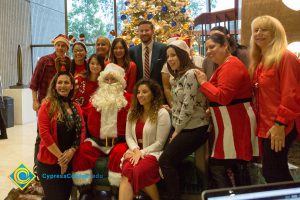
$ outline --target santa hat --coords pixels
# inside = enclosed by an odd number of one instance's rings
[[[70,45],[69,41],[67,37],[68,36],[62,35],[64,34],[60,34],[54,38],[51,42],[52,42],[55,46],[57,42],[62,42],[66,44],[69,50]]]
[[[98,79],[100,87],[102,82],[103,84],[105,77],[109,74],[111,74],[116,80],[122,84],[124,90],[126,87],[126,82],[124,77],[125,75],[125,70],[121,67],[113,63],[108,63],[110,64],[107,64],[104,70],[104,71],[101,72],[99,77]]]
[[[190,49],[186,43],[185,41],[181,40],[173,40],[175,41],[171,41],[168,46],[175,46],[188,53],[189,57],[190,55]]]

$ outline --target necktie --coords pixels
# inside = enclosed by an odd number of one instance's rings
[[[147,46],[144,48],[146,49],[144,59],[145,59],[144,62],[144,77],[145,79],[149,79],[150,78],[150,74],[149,59],[149,47]]]

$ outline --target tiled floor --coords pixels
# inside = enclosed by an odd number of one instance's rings
[[[36,135],[36,122],[28,124],[22,125],[17,125],[11,128],[7,129],[8,136],[8,140],[0,140],[0,200],[4,199],[9,191],[13,188],[18,188],[14,184],[8,177],[22,162],[32,171],[33,163],[33,157],[34,147]]]

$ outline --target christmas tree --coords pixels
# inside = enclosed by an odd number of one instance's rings
[[[190,41],[190,37],[192,36],[193,25],[191,20],[189,16],[191,12],[186,8],[189,4],[189,0],[142,0],[144,1],[136,0],[125,0],[126,9],[121,12],[121,19],[124,24],[124,30],[122,34],[124,39],[126,40],[129,45],[136,45],[140,43],[140,40],[138,36],[138,23],[143,20],[148,20],[152,22],[154,26],[155,31],[154,36],[156,41],[163,42],[172,37],[180,37],[183,39]]]

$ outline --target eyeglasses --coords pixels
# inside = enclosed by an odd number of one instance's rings
[[[78,53],[82,53],[86,50],[82,49],[78,49],[80,50],[74,50],[73,52],[74,54]]]

